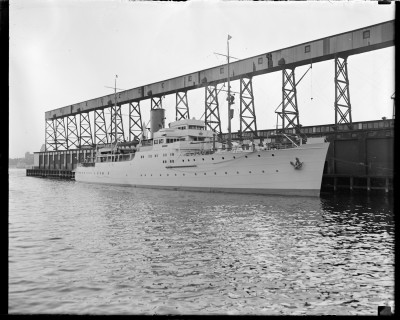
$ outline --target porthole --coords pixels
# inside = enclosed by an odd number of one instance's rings
[[[197,173],[194,174],[197,175]]]
[[[263,171],[262,169],[262,173],[265,173],[264,169]]]
[[[169,176],[169,174],[166,175]]]
[[[201,159],[204,161],[204,158]]]
[[[251,171],[248,172],[251,174]]]
[[[224,157],[222,157],[222,160],[224,160]]]
[[[238,170],[237,173],[238,174],[239,174]]]
[[[177,176],[177,174],[174,175]]]
[[[162,176],[162,174],[159,175]]]
[[[233,159],[235,159],[235,156],[233,156]]]
[[[185,176],[185,174],[182,175]]]
[[[246,158],[248,158],[247,154],[245,157]]]
[[[184,162],[184,160],[181,161]]]
[[[214,160],[214,158],[211,159]]]
[[[260,157],[260,155],[257,156]]]
[[[214,172],[214,175],[216,175],[216,172]]]
[[[224,173],[227,174],[227,172]]]
[[[279,170],[276,170],[276,172],[279,172]]]
[[[274,156],[274,154],[271,155]]]

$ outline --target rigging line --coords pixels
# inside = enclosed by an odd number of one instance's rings
[[[295,87],[297,86],[308,72],[311,68],[312,70],[312,63],[310,66],[303,75],[297,82],[295,85]],[[275,112],[277,111],[280,106],[281,106],[283,102],[281,102],[275,110]]]

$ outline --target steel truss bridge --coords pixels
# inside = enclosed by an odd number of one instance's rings
[[[45,151],[87,148],[117,140],[125,140],[126,133],[123,126],[121,106],[129,104],[129,118],[128,139],[132,141],[141,137],[144,127],[141,115],[141,101],[151,99],[151,109],[162,108],[162,96],[176,94],[176,120],[189,118],[189,107],[187,91],[205,87],[205,122],[207,127],[222,136],[217,85],[227,82],[227,64],[214,67],[173,78],[85,101],[49,111],[45,113]],[[362,28],[262,54],[230,63],[230,80],[240,80],[240,134],[257,137],[257,126],[252,81],[254,76],[278,71],[282,72],[282,99],[280,110],[276,112],[283,131],[300,132],[299,113],[297,98],[295,71],[296,67],[328,60],[334,60],[335,110],[335,126],[344,126],[352,127],[352,118],[347,60],[349,56],[388,47],[394,45],[395,22],[392,20]],[[95,119],[92,125],[90,118]]]

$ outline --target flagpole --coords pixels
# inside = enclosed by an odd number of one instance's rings
[[[114,102],[114,131],[115,139],[115,143],[117,143],[117,123],[116,118],[117,114],[116,116],[117,111],[116,100],[116,80],[118,76],[116,74],[115,79],[115,85]]]
[[[227,67],[228,75],[227,79],[228,85],[228,99],[227,97],[228,103],[228,146],[228,150],[231,150],[231,107],[230,109],[231,104],[230,85],[230,73],[229,54],[229,39],[231,38],[229,34],[228,36],[227,45],[227,63],[228,63]]]

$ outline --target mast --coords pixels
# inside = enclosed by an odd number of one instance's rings
[[[230,109],[231,103],[230,84],[230,72],[229,53],[229,41],[231,38],[231,37],[228,33],[227,46],[227,66],[228,74],[227,78],[228,88],[228,98],[227,96],[228,104],[228,146],[228,150],[231,150],[231,107]]]
[[[116,97],[116,80],[118,76],[116,74],[115,78],[114,97],[114,131],[115,139],[115,143],[117,143],[117,116],[116,112],[117,114]]]

